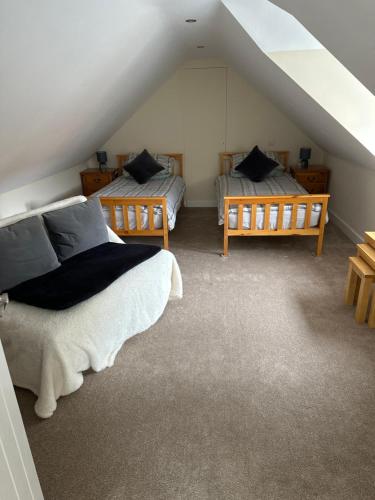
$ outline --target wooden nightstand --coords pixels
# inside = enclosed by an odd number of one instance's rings
[[[318,165],[310,165],[307,169],[303,169],[299,167],[290,167],[291,174],[297,181],[300,184],[311,194],[323,194],[328,192],[328,187],[330,171],[327,167]]]
[[[90,168],[85,170],[80,173],[81,176],[82,192],[84,196],[88,196],[97,191],[111,182],[121,174],[121,169],[113,168],[109,168],[102,172],[98,169]]]

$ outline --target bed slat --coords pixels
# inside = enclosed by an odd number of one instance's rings
[[[138,205],[135,206],[136,214],[136,228],[139,232],[142,228],[142,226],[141,211],[142,207]]]
[[[291,224],[291,228],[292,230],[296,229],[297,221],[297,215],[298,205],[297,203],[293,203],[292,208]]]
[[[255,203],[254,202],[251,206],[251,230],[255,230],[256,228],[257,204]]]
[[[243,204],[239,204],[238,207],[238,216],[237,221],[238,219],[238,224],[237,226],[239,230],[242,230],[243,228]]]
[[[150,231],[155,229],[154,220],[154,207],[151,205],[149,205],[148,208],[148,221]]]
[[[113,204],[110,205],[110,210],[111,226],[115,232],[118,229],[117,226],[115,211],[115,205]]]
[[[264,230],[269,230],[270,228],[270,210],[271,206],[268,204],[266,204],[265,207],[264,224]]]
[[[284,207],[284,203],[280,203],[278,206],[277,226],[277,230],[282,230],[283,226]]]
[[[306,206],[305,218],[304,225],[304,229],[308,229],[310,225],[312,210],[312,203],[307,203]]]
[[[125,232],[130,230],[129,222],[128,207],[127,205],[122,205],[123,219],[123,224]]]

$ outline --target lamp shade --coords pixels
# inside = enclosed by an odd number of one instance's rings
[[[106,164],[107,162],[107,155],[106,151],[97,151],[96,153],[96,157],[99,164]]]
[[[300,160],[309,160],[311,157],[311,148],[303,147],[301,149],[300,147],[300,152],[299,156]]]

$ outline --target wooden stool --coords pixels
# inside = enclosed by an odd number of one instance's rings
[[[349,265],[345,295],[345,303],[352,306],[357,298],[357,303],[355,315],[355,318],[358,323],[364,323],[366,319],[366,315],[368,307],[372,284],[375,280],[375,270],[370,267],[366,262],[359,257],[349,257]],[[371,309],[374,309],[374,298]],[[358,297],[357,294],[357,289],[358,291]]]
[[[370,328],[375,328],[375,291],[373,294],[370,311],[369,315],[368,324]]]

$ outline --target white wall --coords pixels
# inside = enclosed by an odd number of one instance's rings
[[[0,194],[0,218],[5,217],[29,210],[61,199],[81,193],[81,185],[79,172],[87,166],[83,164],[73,167],[25,186]]]
[[[298,154],[300,146],[311,146],[313,151],[312,162],[321,163],[324,159],[323,151],[315,144],[291,121],[267,99],[252,87],[230,67],[220,60],[198,60],[187,62],[144,103],[136,112],[102,147],[110,153],[112,165],[115,161],[115,154],[140,150],[145,147],[152,151],[163,152],[182,152],[185,156],[185,167],[187,186],[186,204],[194,205],[215,205],[214,181],[218,171],[218,152],[223,151],[247,151],[256,144],[265,149],[285,149],[291,151],[291,165],[298,161]],[[214,114],[221,122],[214,133],[213,128],[208,126],[207,113]],[[196,120],[192,119],[192,109],[196,114]],[[199,158],[205,159],[206,164],[200,163]],[[202,200],[202,191],[206,192],[206,197]],[[210,171],[210,181],[206,176]],[[214,71],[220,67],[223,71]],[[197,138],[197,129],[201,134]],[[201,154],[196,154],[200,147]],[[216,141],[212,134],[216,133]],[[196,138],[191,142],[193,134]]]
[[[331,196],[329,205],[331,214],[332,221],[338,225],[347,235],[352,241],[357,242],[362,241],[364,231],[375,231],[375,170],[365,168],[327,154],[327,165],[331,170],[330,190]]]

